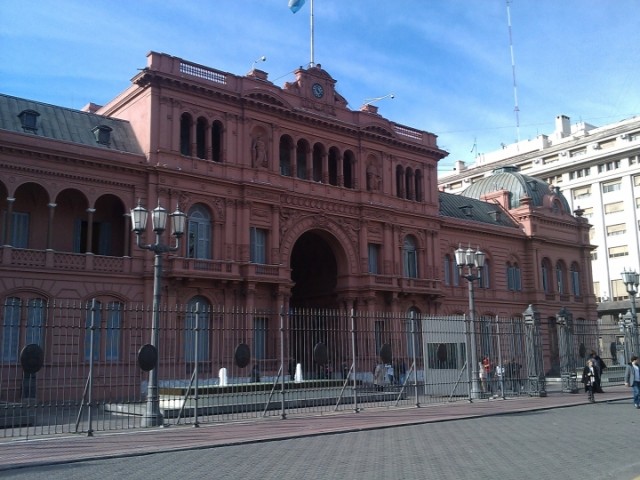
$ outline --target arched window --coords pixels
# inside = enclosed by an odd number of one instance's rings
[[[580,278],[580,272],[579,267],[577,263],[573,262],[571,266],[571,284],[572,294],[576,297],[581,297]]]
[[[187,258],[211,259],[211,224],[209,212],[204,206],[196,204],[189,211],[188,217],[187,248]]]
[[[480,275],[479,284],[479,288],[490,288],[491,268],[489,259],[486,259]]]
[[[414,200],[414,177],[412,168],[407,168],[405,174],[405,198],[410,200]]]
[[[218,121],[214,121],[212,125],[211,138],[212,160],[216,162],[222,162],[223,140],[223,127],[222,123]]]
[[[313,163],[312,167],[313,181],[318,182],[322,182],[323,169],[322,160],[323,162],[324,151],[321,145],[317,144],[313,148]]]
[[[396,168],[396,193],[397,197],[401,198],[405,198],[405,187],[404,170],[402,166],[398,165]]]
[[[553,288],[551,284],[550,274],[551,272],[551,264],[548,258],[544,258],[541,263],[541,280],[542,286],[541,284],[543,290],[545,294],[553,293]]]
[[[201,159],[206,159],[206,141],[205,141],[207,129],[207,122],[205,118],[200,117],[197,121],[196,126],[196,156]]]
[[[343,184],[345,188],[351,189],[355,188],[353,175],[355,164],[355,158],[354,153],[348,150],[344,152],[343,161]]]
[[[206,362],[210,356],[210,341],[211,331],[210,327],[211,311],[211,307],[207,299],[201,296],[195,296],[188,302],[185,316],[184,345],[184,359],[187,364],[192,364],[196,362]],[[196,338],[198,348],[196,360]]]
[[[187,113],[182,113],[180,120],[180,154],[187,156],[191,156],[191,133],[192,117]]]
[[[408,278],[418,278],[418,263],[416,243],[415,238],[409,235],[405,237],[403,248],[403,258],[404,276]]]
[[[444,272],[444,285],[448,286],[452,284],[452,260],[451,256],[447,254],[444,258],[444,266],[443,264]]]
[[[34,298],[24,299],[16,296],[5,298],[3,312],[2,335],[2,350],[0,358],[4,361],[9,362],[17,362],[20,350],[30,344],[37,344],[44,348],[44,328],[46,313],[45,300],[41,298]]]
[[[335,147],[329,148],[328,161],[328,177],[329,175],[328,181],[330,185],[338,186],[338,171],[340,155],[339,151]]]
[[[309,144],[304,140],[299,140],[296,147],[296,172],[297,178],[305,180],[308,179],[307,170],[308,169],[307,162],[307,158],[309,150]]]
[[[416,170],[414,175],[415,179],[415,200],[419,202],[423,202],[423,179],[421,170]]]
[[[279,144],[280,173],[280,174],[284,176],[291,176],[292,172],[291,171],[292,161],[291,163],[292,146],[292,142],[290,137],[286,136],[281,136]]]
[[[507,270],[507,284],[508,290],[513,291],[522,291],[521,280],[521,272],[520,268],[517,263],[511,264],[509,261],[506,268]]]
[[[566,269],[564,264],[561,260],[556,263],[556,277],[557,291],[561,296],[567,293]]]

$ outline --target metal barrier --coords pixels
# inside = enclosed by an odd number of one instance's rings
[[[147,307],[95,302],[88,304],[5,304],[2,323],[3,349],[0,361],[0,434],[5,437],[24,437],[65,433],[92,434],[96,431],[140,428],[150,409],[157,408],[161,424],[199,424],[267,417],[305,415],[379,407],[420,406],[429,403],[473,400],[470,387],[474,382],[482,388],[477,399],[530,394],[531,385],[526,344],[528,337],[523,319],[476,318],[474,332],[465,316],[428,316],[313,309],[272,312],[214,308],[197,302],[180,308],[162,308],[159,314],[158,349],[150,348],[152,310]],[[489,362],[470,367],[470,337],[475,334],[476,358]],[[156,369],[157,391],[148,388],[149,370]],[[471,378],[485,371],[483,379]]]

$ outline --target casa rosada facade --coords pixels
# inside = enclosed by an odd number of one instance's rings
[[[28,343],[28,304],[54,301],[152,304],[153,298],[153,254],[136,246],[129,211],[139,203],[150,210],[160,204],[172,212],[177,206],[187,214],[186,231],[178,250],[165,254],[161,300],[169,305],[188,305],[196,301],[213,306],[278,312],[281,308],[330,308],[360,311],[447,315],[468,313],[468,285],[456,268],[454,252],[459,246],[482,249],[487,263],[474,291],[478,315],[520,317],[530,304],[540,313],[545,356],[557,357],[556,314],[565,306],[577,321],[596,318],[587,220],[571,210],[558,189],[504,167],[459,196],[438,191],[437,164],[448,153],[439,148],[434,134],[391,122],[371,103],[353,111],[336,89],[336,81],[319,64],[295,70],[295,77],[281,87],[274,85],[260,69],[241,77],[153,51],[128,88],[105,106],[90,104],[81,111],[3,95],[0,99],[0,218],[0,300],[3,304],[3,356],[18,361],[13,351]],[[24,306],[7,324],[9,300]],[[151,244],[153,232],[149,226],[142,240]],[[172,243],[168,230],[161,240]]]

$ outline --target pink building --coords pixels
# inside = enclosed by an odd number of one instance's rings
[[[542,182],[507,168],[471,186],[462,196],[438,191],[436,166],[447,153],[438,147],[436,135],[389,121],[372,104],[353,111],[336,89],[336,81],[320,65],[295,71],[295,80],[280,87],[270,82],[266,73],[257,69],[242,77],[153,51],[129,88],[105,106],[88,105],[83,112],[0,95],[0,240],[0,299],[4,306],[3,362],[16,362],[19,349],[29,342],[29,319],[39,302],[89,302],[95,298],[103,304],[152,304],[153,255],[136,247],[128,213],[139,201],[150,210],[160,203],[171,211],[178,205],[188,216],[186,233],[179,250],[164,257],[163,302],[187,306],[197,301],[211,306],[278,311],[282,306],[439,315],[458,314],[468,311],[468,287],[455,268],[454,251],[459,245],[479,247],[486,255],[487,265],[474,293],[478,314],[520,318],[530,303],[540,312],[548,371],[559,363],[554,319],[563,306],[570,310],[577,321],[597,318],[592,283],[587,219],[573,215],[563,195]],[[78,332],[76,341],[82,346],[84,333]]]

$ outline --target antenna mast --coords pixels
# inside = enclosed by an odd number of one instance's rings
[[[519,112],[517,92],[516,73],[514,51],[513,47],[512,34],[511,18],[510,11],[510,6],[511,0],[506,0],[508,23],[509,38],[511,58],[512,72],[513,81],[514,101],[514,110],[516,119],[517,141],[520,142],[520,133]]]

